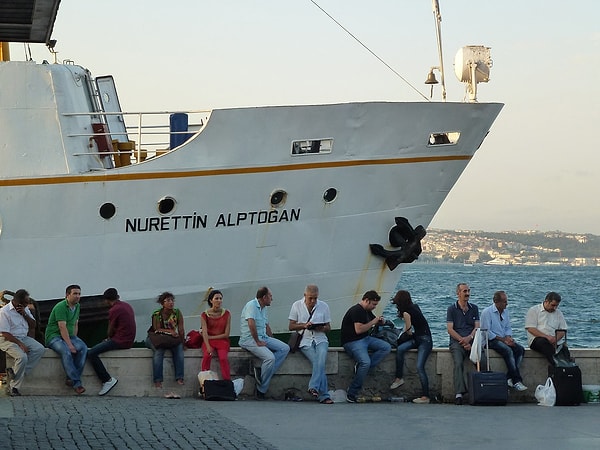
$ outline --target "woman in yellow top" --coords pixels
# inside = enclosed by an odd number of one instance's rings
[[[169,292],[164,292],[158,296],[157,302],[161,305],[160,309],[154,311],[152,315],[152,327],[156,333],[160,333],[169,334],[175,337],[179,338],[180,342],[170,349],[172,353],[172,357],[175,370],[175,379],[179,385],[184,385],[184,342],[185,336],[183,315],[181,314],[180,310],[174,307],[175,298],[173,294]],[[153,379],[155,387],[162,388],[163,376],[163,363],[165,348],[154,348],[148,338],[146,345],[154,351],[153,358]]]

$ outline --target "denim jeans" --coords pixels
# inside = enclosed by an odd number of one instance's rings
[[[360,393],[365,379],[370,369],[378,365],[391,350],[390,344],[383,340],[368,335],[367,337],[354,341],[349,342],[343,345],[344,350],[357,362],[356,373],[347,391],[348,396],[355,397]]]
[[[175,380],[184,380],[184,353],[183,342],[170,349],[158,349],[154,348],[148,337],[145,342],[147,347],[153,350],[153,383],[163,382],[163,363],[165,351],[170,350],[172,354],[172,359],[175,372]]]
[[[312,368],[312,374],[308,385],[309,389],[316,389],[318,393],[318,400],[323,401],[329,398],[327,377],[325,369],[328,350],[328,341],[324,341],[316,345],[313,341],[310,346],[301,347],[300,349],[303,355],[311,362]]]
[[[0,336],[0,349],[8,354],[15,360],[12,368],[14,372],[14,378],[10,382],[10,389],[15,388],[20,391],[24,377],[38,364],[45,352],[45,347],[34,339],[28,336],[19,336],[17,337],[22,343],[28,347],[29,351],[26,353],[16,344]]]
[[[491,340],[488,344],[489,348],[499,353],[503,358],[507,367],[507,378],[512,379],[513,383],[521,382],[522,378],[520,374],[519,367],[522,361],[524,354],[524,348],[520,345],[516,343],[512,347],[498,340]]]
[[[68,379],[72,380],[74,388],[81,386],[81,375],[85,365],[88,348],[84,341],[83,341],[76,336],[70,336],[71,343],[76,348],[76,353],[72,354],[67,345],[61,336],[56,336],[48,342],[48,347],[50,348],[59,354],[61,358],[64,370]]]
[[[256,389],[263,394],[267,392],[272,377],[284,361],[288,354],[290,349],[287,344],[277,339],[270,337],[265,337],[266,346],[258,346],[253,339],[239,343],[240,347],[250,352],[262,361],[261,370],[261,384]]]
[[[403,376],[404,360],[406,351],[414,348],[418,348],[417,359],[417,363],[416,367],[418,375],[420,379],[422,390],[422,396],[429,397],[429,387],[428,378],[425,369],[426,362],[432,350],[432,340],[431,336],[416,336],[415,339],[404,343],[398,346],[396,353],[396,378],[402,378]]]
[[[104,341],[99,343],[90,349],[89,349],[87,354],[87,358],[91,363],[98,377],[103,384],[111,379],[111,375],[107,371],[99,356],[102,353],[112,350],[118,349],[119,347],[117,343],[110,339]]]

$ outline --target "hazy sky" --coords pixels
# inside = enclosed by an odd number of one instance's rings
[[[463,101],[464,89],[453,73],[454,54],[463,45],[489,45],[494,63],[489,83],[479,85],[479,100],[506,103],[488,137],[433,220],[432,227],[489,230],[555,230],[600,234],[599,184],[600,166],[600,140],[593,137],[600,125],[600,2],[596,0],[529,0],[475,1],[469,0],[440,0],[448,101]],[[338,27],[309,0],[101,0],[62,0],[54,30],[59,60],[68,59],[89,68],[94,76],[114,74],[123,110],[212,109],[222,107],[285,104],[306,104],[376,100],[397,101],[422,101],[422,97]],[[326,10],[422,93],[430,95],[424,83],[429,67],[438,64],[431,0],[316,0]],[[51,59],[44,45],[32,45],[34,60]],[[12,44],[12,59],[23,59],[23,45]]]

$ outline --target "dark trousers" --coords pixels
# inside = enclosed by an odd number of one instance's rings
[[[99,356],[102,353],[112,350],[118,349],[119,347],[115,341],[108,339],[96,345],[92,348],[88,350],[87,354],[87,358],[91,363],[98,377],[103,384],[111,379],[111,375],[107,371]]]
[[[541,337],[536,337],[529,346],[533,350],[543,354],[547,359],[552,366],[556,365],[554,358],[555,352],[556,351],[555,346],[551,343],[545,338]],[[563,347],[563,352],[566,354],[567,358],[571,358],[565,344]]]

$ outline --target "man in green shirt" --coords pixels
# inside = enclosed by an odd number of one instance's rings
[[[51,312],[45,334],[46,345],[60,355],[65,372],[67,377],[66,382],[67,386],[72,386],[77,394],[81,394],[86,391],[81,382],[81,378],[87,355],[87,344],[77,337],[80,306],[81,287],[77,285],[71,285],[66,288],[66,298],[55,305]]]

